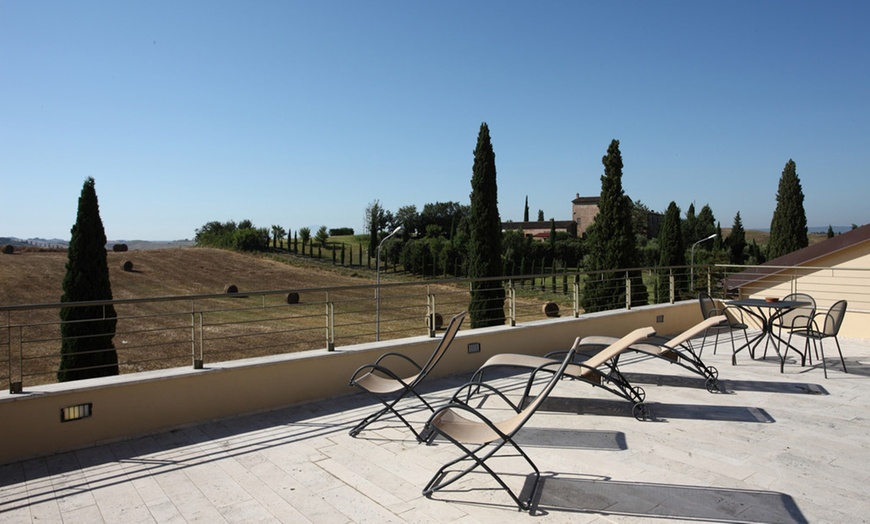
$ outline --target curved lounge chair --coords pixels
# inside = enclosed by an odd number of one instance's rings
[[[432,412],[432,407],[415,389],[424,380],[444,355],[455,337],[466,315],[464,311],[451,318],[444,334],[426,364],[421,366],[410,358],[400,353],[390,352],[381,356],[372,364],[361,366],[353,374],[348,385],[358,387],[382,403],[384,407],[360,421],[349,433],[354,438],[370,424],[386,414],[391,412],[408,427],[419,441],[420,435],[395,407],[408,394],[415,396]],[[410,376],[401,377],[381,362],[389,358],[402,360],[416,369],[417,373]]]
[[[469,382],[458,389],[449,404],[436,410],[426,424],[423,434],[428,436],[427,441],[431,442],[436,435],[441,435],[462,450],[464,455],[443,465],[426,485],[422,492],[428,498],[435,492],[453,483],[479,467],[487,471],[512,498],[521,510],[528,510],[534,498],[540,479],[540,470],[514,440],[516,434],[537,410],[559,381],[575,363],[571,364],[575,351],[571,348],[561,362],[551,359],[536,370],[551,372],[552,376],[540,393],[523,409],[523,402],[515,405],[495,387],[485,383]],[[521,500],[486,462],[506,444],[510,444],[526,461],[534,472],[535,482],[527,499]],[[480,388],[484,388],[500,397],[517,413],[513,417],[500,421],[492,421],[462,400]],[[654,330],[650,327],[636,330],[599,353],[607,355],[616,354],[640,340],[654,334]],[[447,468],[468,460],[474,462],[465,469],[450,473]],[[493,448],[481,454],[489,446]]]
[[[615,341],[583,362],[572,362],[565,371],[564,376],[583,381],[607,391],[632,403],[632,414],[639,420],[649,419],[649,412],[644,404],[645,394],[643,388],[632,386],[619,371],[616,362],[619,355],[638,342],[656,334],[652,326],[635,330],[624,337]],[[511,367],[529,369],[530,375],[520,405],[528,398],[532,385],[539,371],[551,371],[553,362],[558,362],[554,358],[508,353],[502,353],[489,358],[472,376],[471,383],[482,384],[483,375],[486,370],[496,367]],[[582,339],[578,336],[571,350],[578,349]]]
[[[655,337],[643,343],[632,345],[629,350],[655,357],[680,366],[689,371],[699,375],[705,379],[705,387],[710,392],[721,392],[718,381],[718,371],[715,367],[706,365],[695,351],[691,345],[691,340],[697,337],[702,336],[710,329],[727,324],[729,319],[723,315],[708,318],[677,335],[669,339]],[[582,339],[577,347],[579,353],[591,347],[604,347],[616,341],[616,337],[600,336],[589,336]],[[546,357],[555,358],[561,353],[550,353]]]

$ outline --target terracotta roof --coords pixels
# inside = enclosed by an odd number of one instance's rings
[[[739,288],[761,279],[784,271],[783,267],[791,267],[807,265],[814,261],[840,251],[865,242],[870,241],[870,224],[868,224],[838,235],[826,240],[769,261],[759,266],[728,277],[725,282],[726,288],[730,290]]]
[[[525,230],[536,230],[549,229],[551,225],[551,221],[548,220],[544,221],[514,222],[504,222],[501,224],[503,230],[515,230],[521,228]],[[568,220],[566,221],[555,221],[555,225],[556,229],[566,229],[572,225],[575,221]]]
[[[579,197],[579,196],[572,200],[572,204],[579,205],[593,205],[591,204],[597,205],[600,201],[600,196]]]

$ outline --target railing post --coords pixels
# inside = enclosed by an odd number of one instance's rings
[[[626,309],[631,310],[631,280],[629,276],[629,272],[626,271],[625,276],[626,301]]]
[[[427,324],[428,334],[430,338],[434,338],[436,334],[435,318],[436,312],[435,295],[431,293],[431,286],[427,284]]]
[[[516,324],[516,291],[515,286],[513,280],[509,280],[509,295],[510,305],[509,309],[510,313],[510,326],[515,328]]]
[[[672,267],[669,271],[669,289],[670,303],[673,304],[675,303],[675,293],[676,287],[675,282],[675,278]]]
[[[18,366],[19,372],[17,382],[13,378],[13,366],[12,361],[13,357],[12,353],[12,339],[11,324],[7,321],[8,339],[9,375],[9,390],[10,394],[18,394],[23,392],[23,367],[24,363],[23,356],[23,329],[20,325],[18,328],[19,336],[19,342],[18,346],[19,350],[18,361]]]
[[[195,314],[199,321],[199,359],[196,358],[196,342],[195,327],[194,330],[192,342],[193,358],[193,369],[203,369],[204,361],[204,340],[203,313],[199,312]]]
[[[334,332],[334,303],[329,300],[329,295],[327,291],[326,296],[326,335],[327,351],[335,351]]]
[[[579,275],[575,273],[573,283],[573,310],[574,318],[579,318],[580,312],[580,292]]]

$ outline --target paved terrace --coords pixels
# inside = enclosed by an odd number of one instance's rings
[[[625,369],[645,390],[654,421],[639,422],[632,417],[626,403],[586,384],[563,381],[518,438],[545,475],[532,512],[518,512],[510,498],[485,474],[473,474],[430,499],[421,496],[421,488],[440,465],[456,455],[452,445],[437,440],[432,446],[417,444],[402,426],[388,420],[352,439],[347,430],[374,408],[361,394],[182,429],[0,467],[0,521],[86,523],[113,522],[423,522],[502,523],[506,521],[586,522],[683,521],[776,522],[870,522],[870,466],[870,341],[842,339],[850,374],[834,368],[825,381],[821,369],[802,368],[792,361],[780,375],[776,359],[752,361],[745,354],[733,368],[727,351],[705,352],[705,360],[719,368],[726,394],[709,394],[695,376],[659,360],[640,361]],[[528,470],[511,457],[493,463],[518,490],[526,484]],[[431,396],[444,399],[467,377],[453,377],[429,383]],[[501,376],[495,382],[517,394],[521,391],[521,377]],[[421,425],[428,412],[419,409],[411,418]],[[4,421],[4,431],[14,431],[14,421]]]

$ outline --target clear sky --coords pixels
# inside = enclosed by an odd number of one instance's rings
[[[769,228],[779,180],[788,159],[797,163],[809,226],[866,224],[870,189],[870,6],[867,2],[707,1],[340,1],[168,1],[124,2],[0,0],[0,236],[69,238],[83,181],[93,176],[109,240],[169,240],[191,238],[205,222],[250,219],[258,227],[351,227],[362,233],[365,207],[376,199],[393,213],[403,206],[452,201],[468,204],[474,147],[481,122],[488,122],[495,152],[501,219],[521,221],[526,195],[533,220],[541,208],[547,219],[570,220],[572,198],[600,194],[601,159],[612,139],[619,139],[624,163],[623,186],[628,195],[661,212],[674,200],[683,211],[709,204],[724,229],[730,227],[738,210],[746,228]]]

